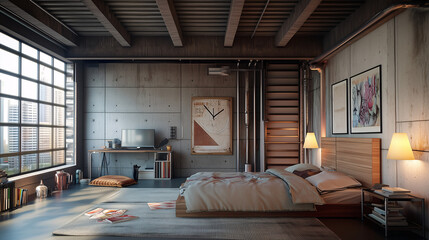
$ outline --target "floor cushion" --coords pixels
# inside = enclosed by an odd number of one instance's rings
[[[131,185],[136,184],[136,181],[133,179],[125,176],[113,175],[105,175],[107,176],[102,176],[91,181],[89,185],[100,186],[120,187],[123,187]]]

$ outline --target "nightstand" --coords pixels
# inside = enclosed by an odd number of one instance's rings
[[[425,203],[424,198],[420,198],[409,194],[402,196],[388,196],[380,193],[373,189],[362,189],[361,198],[361,217],[362,221],[366,219],[384,228],[386,238],[389,230],[402,230],[406,231],[417,230],[421,231],[422,236],[425,236]],[[405,202],[416,203],[420,205],[420,224],[411,221],[402,214],[402,205],[398,204],[398,202]]]

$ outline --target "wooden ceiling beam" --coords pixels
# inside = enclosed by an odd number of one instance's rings
[[[36,28],[53,39],[66,46],[75,47],[78,45],[78,40],[79,36],[69,28],[67,27],[61,22],[48,13],[32,1],[30,0],[0,0],[0,5],[7,9],[30,25]]]
[[[275,42],[276,46],[283,47],[287,45],[287,44],[310,16],[314,12],[322,0],[302,0],[298,2],[290,16],[284,22],[279,30],[276,35]]]
[[[183,47],[183,37],[181,29],[177,15],[175,9],[173,2],[170,0],[156,0],[158,7],[163,18],[165,24],[169,33],[171,39],[175,47]]]
[[[119,21],[116,17],[110,10],[108,6],[101,0],[81,0],[89,9],[101,23],[112,36],[119,42],[122,47],[131,47],[131,38],[128,32]]]
[[[225,47],[232,47],[234,42],[235,37],[239,23],[241,16],[245,0],[232,0],[231,4],[230,9],[227,27],[225,35],[224,44]]]

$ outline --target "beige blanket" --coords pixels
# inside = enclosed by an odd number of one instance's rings
[[[323,204],[323,200],[313,186],[303,179],[291,173],[281,170],[270,170],[269,172],[263,173],[237,173],[203,172],[197,173],[188,178],[181,190],[185,199],[188,212],[207,211],[310,211],[315,210],[314,204]]]

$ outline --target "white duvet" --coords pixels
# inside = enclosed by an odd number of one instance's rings
[[[323,200],[318,193],[315,187],[302,178],[284,170],[277,170],[271,169],[264,173],[239,173],[203,172],[197,173],[189,177],[181,189],[182,194],[185,198],[187,209],[188,212],[209,211],[310,211],[315,210],[314,204],[324,204]]]

